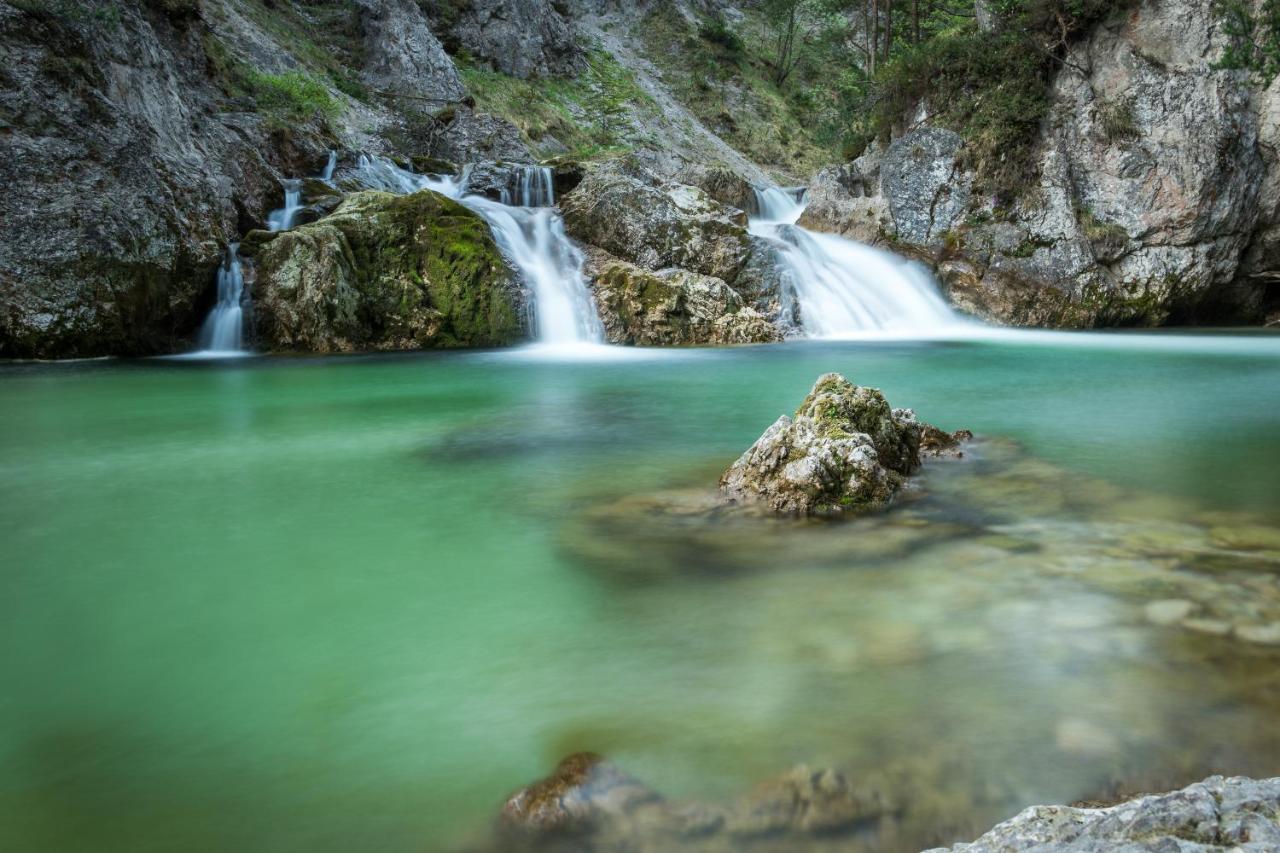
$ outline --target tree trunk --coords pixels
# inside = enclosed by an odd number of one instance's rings
[[[873,77],[876,72],[876,65],[879,49],[879,13],[878,0],[870,0],[871,6],[870,18],[867,29],[869,65],[869,72]]]

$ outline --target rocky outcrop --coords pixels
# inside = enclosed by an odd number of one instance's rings
[[[454,201],[428,190],[403,196],[379,192],[361,192],[348,196],[333,214],[317,222],[282,233],[251,232],[241,251],[254,262],[254,328],[258,344],[268,349],[337,352],[372,349],[391,350],[460,346],[492,346],[512,343],[523,335],[521,298],[514,274],[508,269],[483,220]]]
[[[1247,778],[1214,776],[1175,792],[1136,798],[1105,808],[1076,808],[1064,806],[1033,806],[972,842],[934,850],[929,853],[1010,853],[1014,851],[1075,851],[1089,853],[1118,850],[1133,851],[1214,851],[1226,849],[1262,851],[1280,849],[1280,778],[1256,780]]]
[[[561,202],[567,232],[573,237],[652,271],[674,266],[732,283],[745,264],[751,247],[746,228],[746,214],[716,202],[700,189],[688,185],[658,182],[650,175],[639,176],[629,171],[626,164],[609,163],[592,170]]]
[[[874,147],[853,164],[820,172],[812,182],[804,226],[888,244],[932,261],[950,298],[960,308],[993,321],[1019,325],[1062,326],[1142,325],[1218,321],[1260,321],[1266,310],[1272,270],[1280,268],[1280,242],[1270,236],[1280,204],[1280,171],[1274,162],[1280,126],[1268,119],[1273,94],[1253,95],[1246,74],[1214,67],[1224,42],[1211,5],[1177,0],[1147,0],[1129,14],[1104,23],[1072,49],[1051,87],[1053,104],[1039,142],[1039,181],[1011,203],[975,195],[962,137],[926,120],[884,148]]]
[[[110,21],[95,15],[60,15],[36,5],[0,4],[0,116],[5,143],[0,172],[5,188],[0,207],[6,237],[0,243],[0,357],[60,357],[167,352],[181,348],[213,299],[214,272],[227,242],[235,238],[242,224],[260,221],[278,200],[280,172],[319,170],[328,147],[304,124],[286,138],[274,134],[261,117],[225,103],[207,77],[200,21],[190,17],[170,18],[134,3],[117,3]]]
[[[438,109],[447,103],[461,100],[465,95],[465,89],[453,63],[434,34],[420,5],[412,0],[355,0],[360,9],[364,43],[363,81],[378,93],[406,96],[423,100]]]
[[[548,0],[471,0],[465,3],[436,0],[437,17],[455,42],[472,56],[507,74],[521,78],[572,74],[585,68],[585,56],[570,20],[563,14],[564,6]]]
[[[890,502],[907,477],[919,469],[922,426],[909,409],[893,409],[878,389],[855,386],[837,373],[820,377],[793,417],[781,416],[720,478],[721,493],[732,502],[761,506],[771,512],[786,515],[826,515],[880,508]],[[928,428],[933,442],[941,431]]]
[[[610,343],[647,346],[664,346],[759,343],[780,340],[780,332],[768,319],[744,303],[744,299],[721,279],[675,268],[652,272],[613,257],[600,250],[589,250],[586,271],[594,283],[595,300]]]

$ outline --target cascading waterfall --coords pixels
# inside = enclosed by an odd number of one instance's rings
[[[800,326],[808,336],[830,338],[853,337],[874,333],[934,333],[963,324],[941,297],[931,276],[917,265],[888,252],[832,235],[810,232],[796,224],[804,209],[803,192],[772,188],[756,188],[756,199],[759,213],[750,220],[749,233],[765,239],[775,246],[784,280],[798,310]]]
[[[230,243],[227,249],[225,257],[217,272],[217,302],[206,319],[200,334],[201,349],[210,354],[238,354],[242,352],[242,343],[244,279],[242,266],[238,256],[238,243]]]
[[[517,181],[518,203],[514,205],[467,193],[468,170],[459,177],[417,175],[383,158],[361,155],[357,171],[358,179],[368,187],[402,194],[430,189],[460,202],[486,220],[498,244],[533,293],[537,342],[548,344],[591,344],[603,342],[603,329],[583,273],[584,256],[566,236],[562,219],[555,208],[550,168],[523,166]]]
[[[331,149],[329,152],[328,160],[319,178],[322,181],[332,186],[332,181],[337,163],[337,151]]]
[[[272,232],[286,231],[292,228],[297,214],[302,208],[301,199],[302,181],[298,179],[288,179],[282,182],[285,198],[285,206],[270,213],[267,219],[268,230]]]

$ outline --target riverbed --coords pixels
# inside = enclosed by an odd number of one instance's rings
[[[667,796],[722,803],[797,764],[835,768],[907,802],[894,850],[965,840],[1031,802],[1067,802],[1121,788],[1177,787],[1213,772],[1280,775],[1280,648],[1266,632],[1280,623],[1280,335],[1254,334],[1036,334],[928,341],[805,342],[726,349],[449,352],[328,358],[110,361],[0,366],[0,539],[4,544],[0,725],[0,848],[15,850],[439,850],[480,840],[505,796],[576,750],[598,751]],[[672,519],[653,509],[711,494],[719,473],[826,371],[838,371],[945,429],[970,428],[980,437],[963,461],[931,463],[914,492],[883,516],[825,524]]]

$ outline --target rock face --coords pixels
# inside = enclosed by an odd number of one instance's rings
[[[88,13],[74,18],[0,2],[0,118],[5,140],[0,172],[6,190],[0,202],[6,237],[0,243],[0,357],[58,357],[153,353],[178,350],[212,301],[214,273],[226,242],[235,238],[241,220],[262,220],[278,192],[277,167],[320,169],[327,147],[301,129],[287,146],[271,144],[271,133],[258,116],[218,107],[219,92],[207,80],[198,24],[190,18],[168,19],[132,4],[118,4],[111,25]],[[260,150],[282,159],[270,164]]]
[[[241,250],[254,263],[254,327],[259,345],[270,349],[339,352],[367,349],[393,350],[432,347],[507,345],[524,333],[519,288],[482,219],[454,201],[428,190],[404,196],[365,191],[348,196],[333,214],[317,222],[274,235],[253,231]]]
[[[426,99],[438,108],[448,102],[461,100],[465,95],[465,89],[453,63],[434,34],[420,5],[412,0],[355,0],[360,8],[365,42],[363,77],[367,85],[378,91]]]
[[[1280,262],[1280,240],[1275,240],[1280,181],[1275,155],[1280,125],[1269,118],[1278,99],[1274,88],[1254,98],[1244,73],[1213,68],[1224,43],[1212,5],[1181,0],[1145,0],[1129,14],[1100,26],[1072,50],[1052,86],[1053,105],[1039,141],[1039,182],[1008,206],[995,199],[974,197],[962,139],[951,131],[923,124],[895,140],[885,151],[875,146],[851,165],[821,171],[813,180],[804,225],[865,240],[888,241],[932,261],[951,300],[963,310],[994,321],[1018,325],[1077,327],[1223,321],[1260,321],[1277,295],[1266,291]]]
[[[837,373],[820,377],[793,417],[782,416],[721,476],[720,489],[729,501],[762,506],[773,513],[791,515],[836,514],[877,508],[889,503],[907,477],[919,468],[922,426],[909,408],[893,410],[879,390],[854,385]]]
[[[449,27],[451,36],[473,56],[510,75],[522,78],[571,74],[585,67],[585,58],[573,28],[561,11],[564,7],[547,0],[475,0],[460,4],[441,0],[437,5],[441,17]]]
[[[1176,792],[1138,798],[1107,808],[1093,809],[1058,806],[1037,806],[1028,809],[973,842],[948,848],[953,853],[1011,853],[1015,851],[1077,851],[1087,853],[1119,850],[1132,851],[1213,851],[1227,849],[1259,851],[1280,849],[1280,778],[1254,780],[1242,777],[1225,778],[1214,776]],[[941,853],[943,847],[929,853]]]

